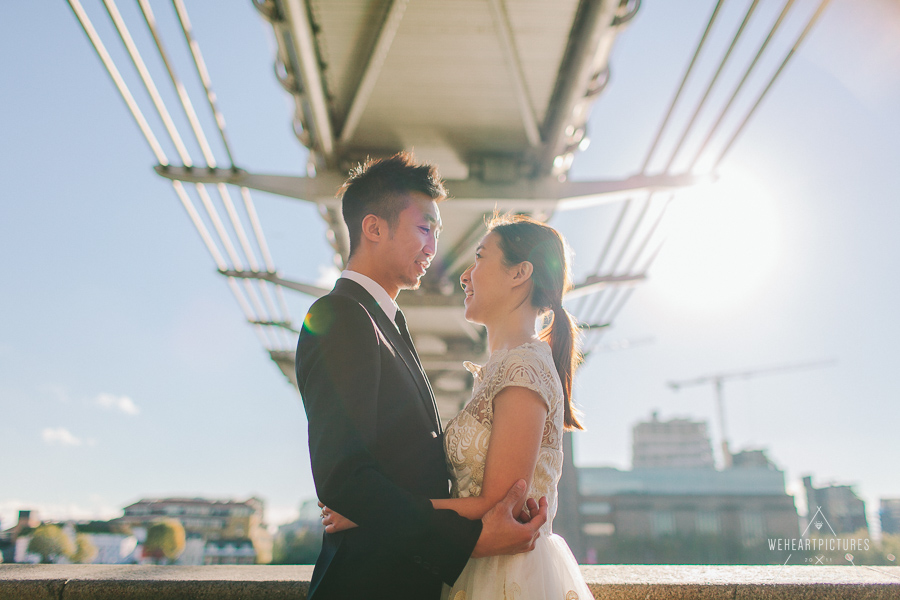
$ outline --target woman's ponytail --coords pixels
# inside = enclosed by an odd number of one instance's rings
[[[551,307],[552,314],[550,323],[540,334],[540,339],[547,341],[551,347],[555,365],[559,374],[563,390],[564,402],[564,424],[566,430],[584,429],[579,419],[579,412],[574,407],[572,400],[572,392],[574,372],[582,361],[582,356],[577,347],[576,340],[579,331],[572,316],[565,309],[561,303]]]
[[[551,312],[549,324],[539,333],[540,339],[548,342],[552,350],[553,359],[562,384],[564,401],[564,424],[566,430],[583,429],[572,401],[572,392],[574,371],[581,363],[583,358],[576,344],[579,331],[575,321],[562,305],[562,296],[571,286],[565,243],[561,235],[553,228],[523,215],[516,215],[496,218],[489,225],[489,230],[498,233],[505,260],[509,264],[517,264],[528,260],[533,266],[533,288],[531,300],[533,306]]]

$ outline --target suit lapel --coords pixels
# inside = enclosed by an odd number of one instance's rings
[[[353,281],[346,279],[339,279],[335,286],[334,290],[352,297],[359,302],[374,318],[382,334],[400,357],[414,379],[419,390],[423,406],[437,432],[441,432],[440,420],[437,414],[436,405],[431,387],[417,357],[401,336],[396,326],[388,317],[369,293],[360,285]]]
[[[376,321],[384,334],[400,356],[415,379],[427,412],[439,434],[440,430],[440,422],[437,416],[435,403],[430,385],[417,357],[401,336],[395,325],[379,307],[374,313]]]

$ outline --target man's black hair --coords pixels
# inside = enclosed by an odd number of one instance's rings
[[[436,167],[428,164],[417,164],[411,153],[403,151],[385,159],[370,159],[351,171],[350,175],[338,192],[338,196],[342,201],[342,214],[349,231],[350,251],[351,257],[359,245],[362,233],[362,221],[368,214],[373,214],[386,220],[391,228],[396,225],[399,215],[409,205],[404,196],[411,192],[419,192],[438,202],[446,198],[447,194]]]

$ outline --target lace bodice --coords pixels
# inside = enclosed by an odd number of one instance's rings
[[[479,496],[482,490],[485,463],[493,421],[493,399],[504,387],[521,386],[537,392],[547,404],[548,408],[539,454],[528,496],[535,499],[546,496],[548,503],[548,521],[544,528],[548,534],[552,532],[552,521],[557,509],[557,484],[560,478],[563,464],[562,441],[564,411],[562,387],[549,345],[543,341],[525,344],[509,350],[495,351],[483,367],[466,361],[465,366],[475,377],[471,401],[446,425],[444,441],[448,465],[452,476],[451,497]]]

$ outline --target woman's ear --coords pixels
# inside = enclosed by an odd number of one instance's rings
[[[384,232],[384,221],[374,214],[368,214],[362,219],[361,228],[362,235],[372,242],[378,242],[382,240],[382,235]]]
[[[514,285],[518,285],[527,282],[531,277],[533,273],[533,264],[528,261],[523,261],[514,267],[513,276],[513,281]]]

